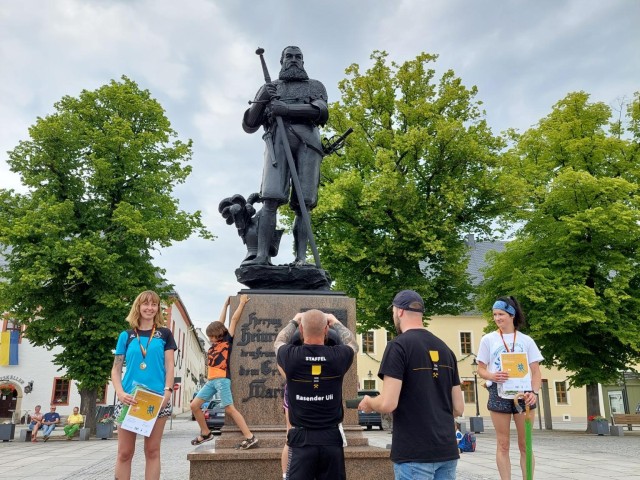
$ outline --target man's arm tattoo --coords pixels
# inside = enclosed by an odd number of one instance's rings
[[[350,347],[357,353],[359,349],[356,341],[355,337],[351,331],[340,322],[335,322],[333,327],[338,334],[342,343]]]
[[[124,355],[115,355],[114,359],[114,363],[113,365],[114,367],[118,367],[119,365],[121,368],[124,362]]]
[[[280,346],[284,345],[289,343],[295,333],[296,328],[291,322],[285,326],[278,334],[274,342],[274,349],[276,353]]]

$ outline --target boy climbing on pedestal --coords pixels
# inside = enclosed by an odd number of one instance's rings
[[[249,429],[243,416],[234,406],[231,390],[230,370],[229,365],[234,333],[238,322],[242,314],[244,307],[249,300],[249,296],[242,294],[240,298],[239,306],[235,311],[230,321],[228,330],[224,324],[231,298],[227,298],[222,310],[219,320],[209,324],[206,330],[206,334],[211,343],[208,353],[208,381],[197,394],[190,404],[192,412],[200,428],[200,434],[191,441],[191,445],[199,445],[213,438],[213,432],[208,428],[204,414],[201,408],[204,402],[209,402],[218,392],[221,399],[220,406],[225,408],[225,414],[230,416],[241,431],[245,438],[236,448],[241,449],[248,449],[257,445],[258,441]]]

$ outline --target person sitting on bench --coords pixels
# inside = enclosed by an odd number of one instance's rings
[[[72,440],[72,439],[76,432],[80,429],[84,422],[83,415],[79,414],[79,408],[74,406],[73,410],[73,414],[69,416],[67,420],[67,424],[64,428],[64,433],[68,440]]]
[[[28,426],[28,430],[32,431],[31,442],[37,442],[37,436],[38,430],[42,427],[43,415],[41,412],[41,405],[36,405],[34,414],[31,417],[31,421]]]
[[[56,407],[52,405],[49,412],[44,415],[42,423],[43,441],[46,442],[52,432],[60,422],[60,415],[56,411]]]

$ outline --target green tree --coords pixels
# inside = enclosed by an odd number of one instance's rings
[[[184,182],[190,172],[191,142],[178,141],[160,104],[127,77],[92,91],[82,91],[77,98],[66,96],[55,104],[55,113],[39,119],[29,130],[30,138],[8,153],[10,169],[19,174],[28,192],[22,195],[10,190],[0,190],[0,240],[7,263],[0,273],[0,306],[26,327],[25,335],[33,344],[47,348],[62,347],[53,359],[65,377],[77,381],[82,399],[82,412],[86,414],[90,425],[94,423],[96,394],[108,381],[113,359],[112,353],[118,333],[126,326],[125,318],[135,296],[142,290],[152,288],[166,293],[168,287],[161,276],[165,272],[152,265],[151,249],[185,239],[195,231],[205,238],[211,237],[201,223],[199,212],[191,214],[181,211],[172,194],[174,185]]]
[[[468,305],[470,287],[466,272],[467,252],[463,239],[465,233],[490,234],[490,222],[505,208],[505,188],[493,172],[504,144],[501,138],[493,136],[485,121],[475,86],[467,89],[452,71],[446,71],[437,81],[431,65],[438,57],[424,53],[400,65],[388,62],[386,52],[375,51],[371,57],[373,64],[363,75],[355,63],[346,70],[347,78],[340,82],[341,100],[331,105],[329,128],[339,133],[350,127],[355,128],[342,154],[329,156],[323,161],[319,205],[314,211],[313,221],[323,264],[335,280],[335,287],[356,298],[359,329],[365,330],[378,327],[394,329],[388,307],[397,290],[414,289],[424,297],[428,315],[457,312]]]
[[[504,175],[509,177],[522,202],[522,208],[513,220],[523,222],[514,240],[508,244],[505,252],[494,255],[482,288],[481,303],[484,311],[489,311],[496,295],[511,294],[518,297],[527,313],[530,333],[541,347],[546,363],[571,371],[570,383],[575,386],[587,386],[588,415],[599,414],[597,384],[615,381],[621,372],[640,361],[640,161],[639,98],[637,94],[627,110],[626,121],[612,119],[611,108],[601,103],[590,103],[586,92],[570,93],[553,107],[553,111],[533,128],[521,135],[513,134],[514,146],[510,149]]]

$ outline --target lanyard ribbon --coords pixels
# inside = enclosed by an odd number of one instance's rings
[[[150,342],[153,337],[154,334],[156,329],[156,326],[154,325],[151,333],[147,342],[147,343],[146,347],[143,347],[140,338],[137,328],[136,327],[136,332],[137,338],[139,342],[139,346],[144,360],[145,359],[146,359],[147,350],[149,347]]]
[[[515,344],[516,340],[517,330],[514,330],[514,336],[512,345],[512,349],[510,351],[504,339],[502,330],[500,329],[499,328],[499,333],[501,337],[503,343],[508,353],[511,353],[515,351]]]

